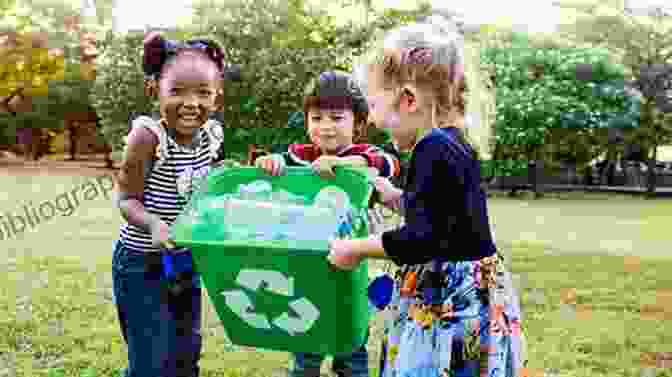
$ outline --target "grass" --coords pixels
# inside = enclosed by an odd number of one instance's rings
[[[653,362],[645,360],[650,355],[672,351],[672,259],[665,255],[669,247],[669,222],[662,218],[672,212],[672,200],[645,200],[616,196],[566,194],[539,201],[497,198],[491,200],[490,209],[499,245],[511,259],[513,273],[519,274],[531,368],[540,377],[545,370],[556,370],[558,376],[586,377],[643,376],[642,370]],[[102,196],[82,203],[71,216],[55,218],[26,233],[19,239],[0,241],[7,253],[0,266],[0,324],[0,376],[5,368],[19,376],[70,376],[74,377],[113,376],[126,364],[126,354],[111,296],[111,248],[120,222],[109,201]],[[235,347],[228,342],[209,302],[204,329],[205,341],[202,365],[204,377],[282,376],[288,360],[286,353]],[[34,203],[50,200],[87,179],[43,176],[33,178],[32,182],[0,179],[8,195],[2,203],[2,211],[17,211],[29,199]],[[373,334],[370,345],[372,371],[376,370],[381,328],[380,318],[372,320]],[[672,377],[672,369],[658,369],[656,376]]]

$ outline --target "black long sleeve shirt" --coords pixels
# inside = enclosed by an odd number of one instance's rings
[[[444,261],[475,261],[493,255],[496,251],[489,222],[485,193],[481,186],[479,161],[473,157],[471,149],[461,142],[457,133],[462,131],[455,128],[447,128],[433,130],[417,144],[412,154],[402,200],[405,211],[405,225],[398,229],[383,233],[382,241],[385,252],[398,265],[411,265],[422,264],[433,260]]]

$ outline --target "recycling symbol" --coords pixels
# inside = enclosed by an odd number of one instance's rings
[[[304,333],[311,329],[319,317],[320,312],[305,296],[289,302],[289,306],[300,318],[291,317],[286,312],[271,320],[266,315],[254,312],[255,307],[247,294],[241,289],[220,292],[225,298],[226,305],[240,318],[249,325],[255,328],[270,330],[272,324],[291,335]],[[288,278],[278,271],[264,270],[240,270],[236,282],[240,287],[255,291],[263,285],[270,291],[276,294],[290,297],[294,297],[294,278]]]

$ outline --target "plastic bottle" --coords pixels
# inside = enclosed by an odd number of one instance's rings
[[[269,182],[262,180],[258,180],[250,183],[246,185],[239,185],[238,190],[238,195],[241,199],[256,200],[268,200],[271,198],[272,190],[272,186]]]
[[[330,209],[311,206],[306,206],[282,203],[278,204],[269,202],[228,198],[223,203],[224,210],[223,215],[228,228],[249,230],[257,239],[293,238],[297,233],[305,233],[312,237],[311,232],[317,226],[324,224],[326,219],[334,218]],[[309,224],[314,224],[307,229],[304,226]]]
[[[303,197],[296,195],[284,190],[278,190],[272,192],[270,196],[270,200],[275,203],[282,203],[304,205],[309,205],[308,201]]]
[[[328,186],[321,190],[316,196],[313,203],[314,206],[330,208],[338,212],[342,216],[346,215],[351,206],[350,200],[348,194],[340,188],[333,186]]]
[[[229,237],[228,232],[229,230],[226,223],[224,211],[226,201],[230,197],[227,195],[215,197],[206,197],[196,203],[195,207],[191,212],[191,220],[193,239],[213,241],[214,240],[222,240]]]
[[[313,205],[317,207],[329,208],[335,220],[335,224],[330,223],[324,226],[332,227],[330,231],[325,229],[330,236],[336,236],[340,238],[344,238],[350,235],[353,230],[352,206],[348,194],[340,188],[333,186],[328,186],[321,190],[316,196]]]

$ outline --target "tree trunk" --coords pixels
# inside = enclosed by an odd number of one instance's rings
[[[652,157],[648,160],[647,181],[647,197],[651,198],[655,197],[656,190],[657,186],[657,177],[656,170],[657,152],[658,146],[655,142],[653,146]]]
[[[32,128],[31,131],[32,135],[31,140],[29,151],[29,158],[33,161],[38,161],[40,157],[39,153],[40,151],[40,147],[42,142],[41,137],[42,133],[40,128]]]
[[[109,169],[113,169],[114,167],[114,162],[112,158],[112,152],[113,152],[112,148],[109,144],[105,144],[104,150],[105,156],[105,168]]]
[[[616,169],[616,153],[611,145],[607,155],[606,161],[607,159],[606,170],[606,186],[612,186],[614,185]]]
[[[540,153],[539,149],[535,149],[531,154],[533,158],[528,164],[528,182],[531,186],[534,194],[534,198],[537,199],[541,198],[543,195],[539,186],[539,181]]]
[[[71,162],[76,160],[77,145],[77,123],[75,122],[68,122],[69,138],[69,144],[70,142],[69,149],[70,158]]]
[[[112,169],[114,168],[114,164],[113,160],[111,156],[112,152],[110,152],[105,154],[105,168],[108,169]]]
[[[529,162],[528,167],[528,182],[531,186],[534,194],[535,199],[541,198],[542,194],[539,185],[539,161],[536,159]]]

